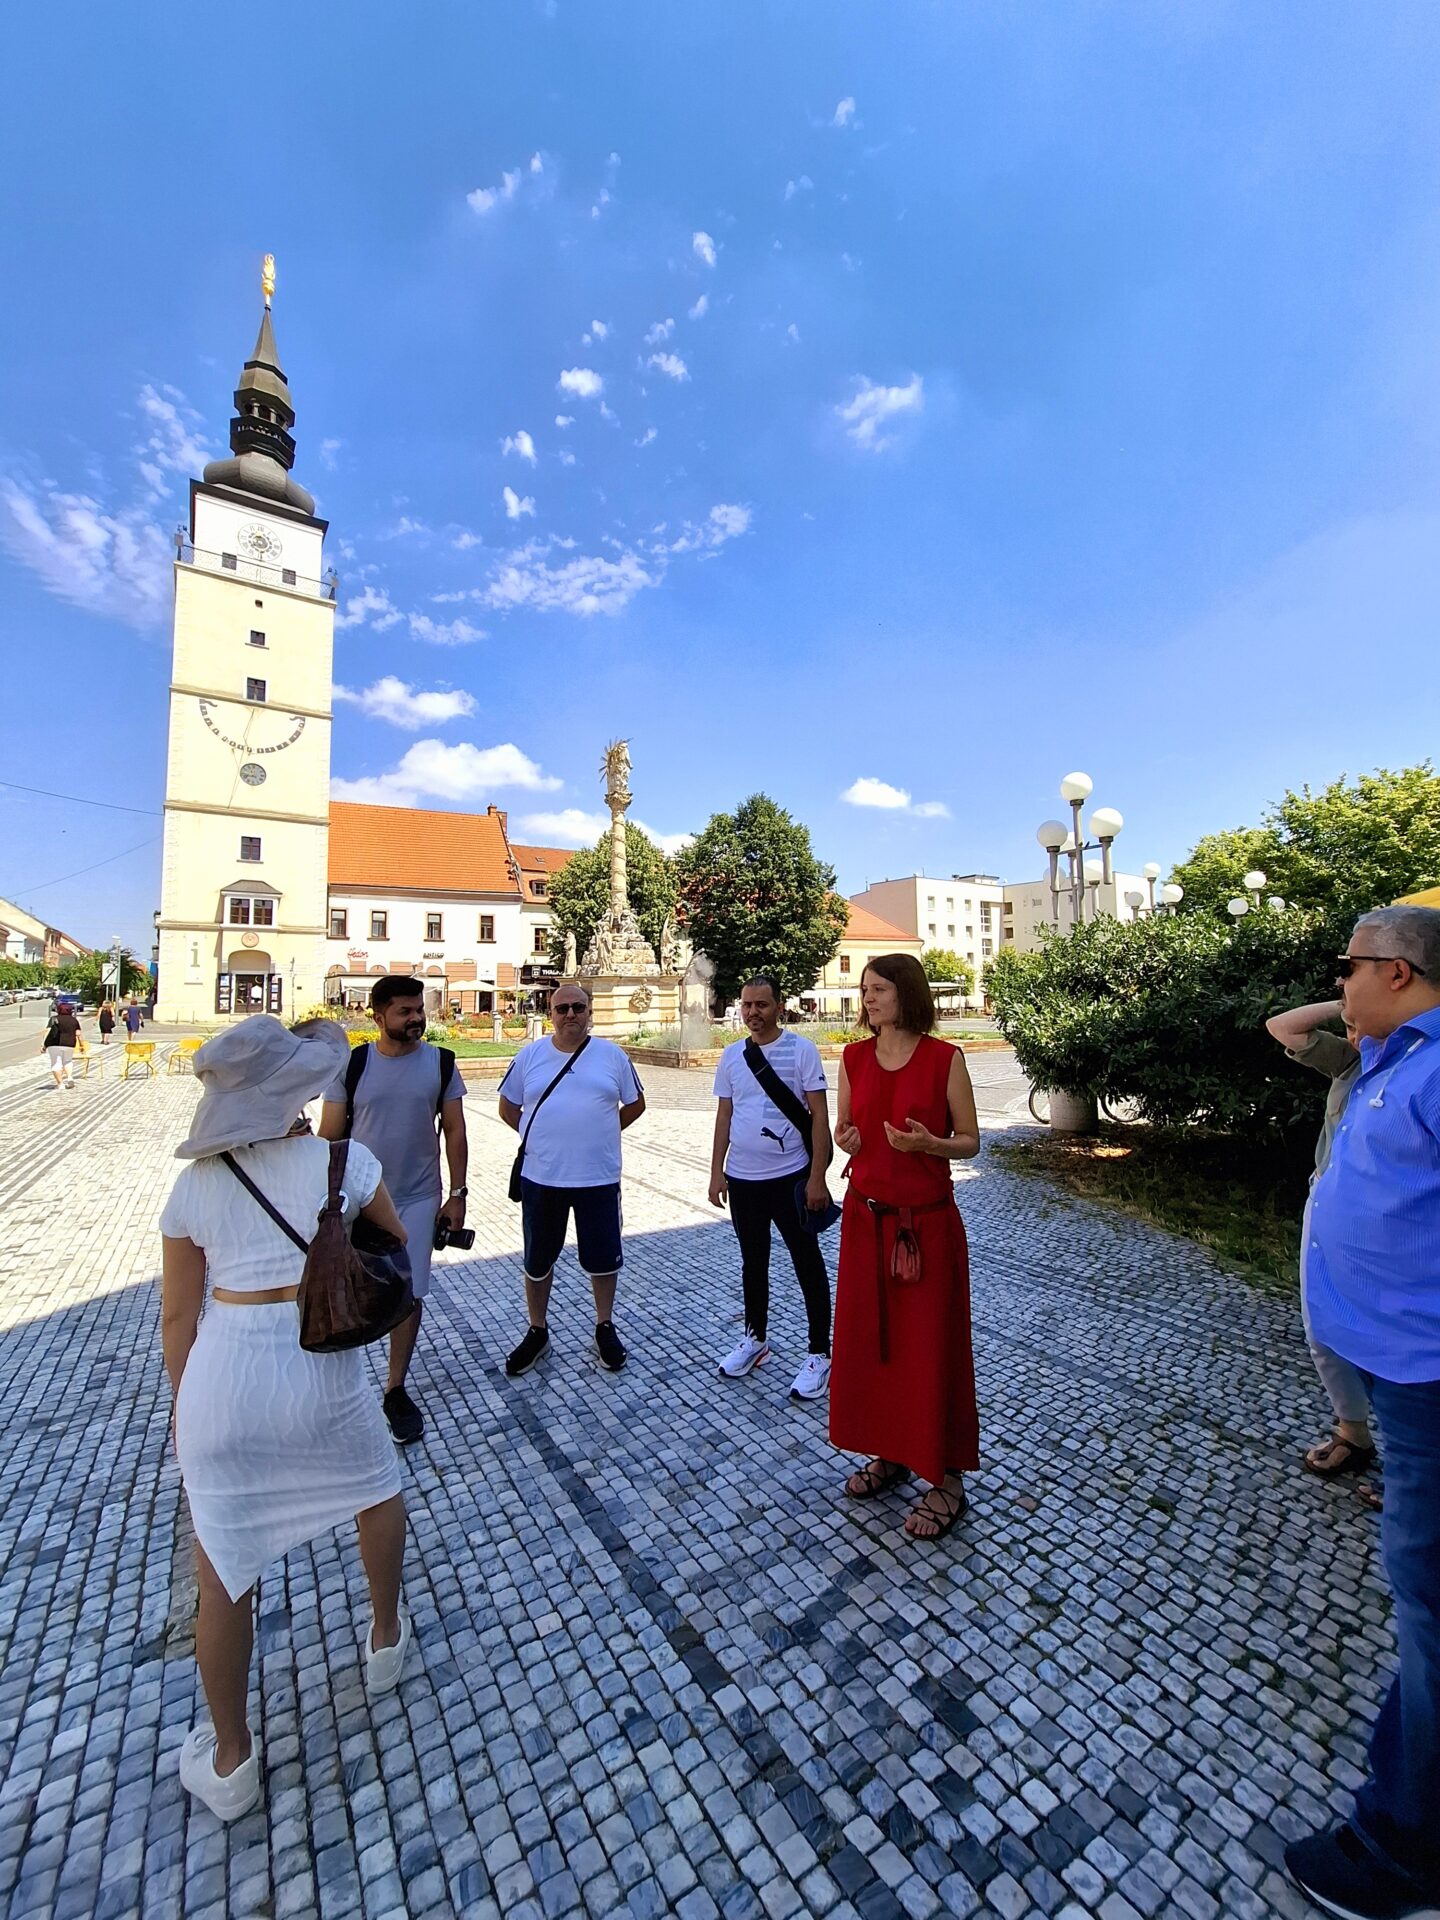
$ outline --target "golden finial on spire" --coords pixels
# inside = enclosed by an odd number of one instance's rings
[[[267,253],[262,260],[262,290],[266,307],[269,307],[275,291],[276,262],[273,253]]]

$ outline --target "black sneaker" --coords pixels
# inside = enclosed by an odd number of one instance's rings
[[[539,1360],[549,1347],[548,1328],[531,1325],[519,1346],[510,1353],[506,1361],[506,1374],[512,1377],[524,1374]]]
[[[383,1410],[396,1442],[402,1445],[412,1444],[422,1437],[424,1429],[424,1416],[403,1385],[386,1391],[383,1401]]]
[[[626,1363],[627,1353],[616,1332],[612,1322],[607,1321],[597,1325],[595,1335],[596,1348],[602,1365],[609,1371],[618,1372]]]
[[[1354,1828],[1347,1824],[1286,1846],[1285,1859],[1291,1875],[1312,1902],[1325,1913],[1347,1920],[1429,1920],[1440,1911],[1440,1890],[1429,1895],[1391,1869],[1370,1851]]]

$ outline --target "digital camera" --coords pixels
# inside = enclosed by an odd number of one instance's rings
[[[442,1250],[448,1246],[453,1246],[462,1250],[471,1250],[475,1241],[475,1230],[463,1227],[451,1228],[445,1220],[441,1219],[436,1222],[433,1244],[435,1250]]]

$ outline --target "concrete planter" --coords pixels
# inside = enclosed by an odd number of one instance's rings
[[[1080,1135],[1095,1134],[1098,1130],[1098,1111],[1096,1098],[1092,1095],[1078,1094],[1053,1089],[1049,1096],[1049,1124],[1053,1132]]]

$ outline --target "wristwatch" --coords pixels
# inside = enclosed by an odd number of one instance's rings
[[[468,1195],[468,1186],[462,1186],[450,1190],[448,1197],[449,1199],[460,1198],[466,1198]]]

